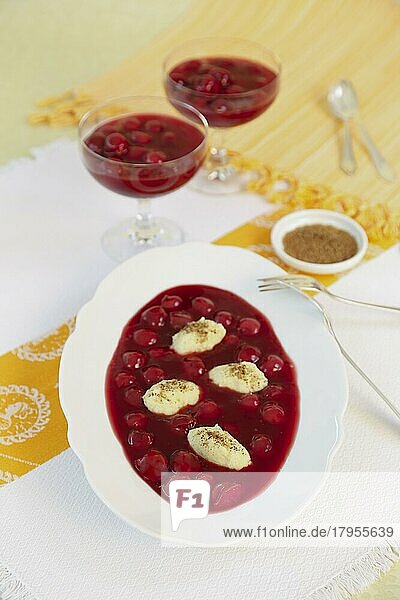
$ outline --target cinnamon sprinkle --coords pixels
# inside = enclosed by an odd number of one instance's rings
[[[353,236],[345,231],[330,225],[315,224],[300,227],[289,232],[284,236],[283,243],[285,252],[295,258],[306,262],[318,264],[330,264],[344,261],[354,256],[357,252],[358,248],[357,243]]]
[[[230,434],[228,438],[225,431],[214,428],[210,428],[207,430],[202,430],[199,436],[205,448],[209,447],[211,440],[213,440],[228,450],[241,453],[236,439],[234,439]]]
[[[195,334],[198,343],[204,343],[207,339],[210,332],[210,323],[213,324],[213,321],[207,320],[202,316],[198,321],[190,322],[184,326],[182,330],[186,333],[191,333]]]

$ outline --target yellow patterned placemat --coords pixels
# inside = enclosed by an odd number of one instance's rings
[[[58,399],[58,373],[60,358],[64,344],[74,327],[75,320],[71,319],[54,331],[44,337],[27,343],[0,357],[0,484],[7,484],[55,456],[68,447],[66,435],[66,422]]]
[[[37,340],[27,343],[0,357],[0,484],[7,484],[55,456],[67,448],[66,422],[60,406],[58,394],[58,369],[63,346],[74,327],[75,321],[71,319],[49,334]],[[272,260],[287,269],[273,253],[270,243],[270,230],[276,220],[290,211],[306,207],[330,208],[347,214],[358,220],[366,229],[370,242],[366,259],[375,256],[400,239],[400,214],[388,211],[383,204],[371,206],[353,196],[333,193],[327,186],[299,182],[291,173],[274,170],[267,166],[236,155],[234,159],[238,169],[257,169],[260,178],[249,184],[251,189],[266,196],[270,203],[280,204],[273,213],[263,214],[216,240],[217,244],[234,245],[250,249]],[[338,276],[320,276],[321,282],[331,284]]]

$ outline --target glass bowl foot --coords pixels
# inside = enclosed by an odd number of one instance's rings
[[[184,234],[180,227],[175,223],[167,219],[153,217],[149,226],[145,227],[135,219],[129,219],[121,222],[111,227],[103,234],[101,242],[105,253],[116,262],[122,262],[134,255],[145,250],[157,247],[166,246],[173,246],[182,243],[184,239]]]

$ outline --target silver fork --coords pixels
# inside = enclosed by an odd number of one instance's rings
[[[398,312],[400,312],[400,307],[381,305],[345,298],[332,292],[316,279],[306,275],[283,275],[278,277],[273,277],[258,279],[262,283],[259,287],[260,291],[270,291],[282,289],[282,282],[286,282],[299,289],[304,290],[324,292],[325,293],[332,298],[353,305],[358,305],[369,308],[382,309]]]
[[[280,278],[273,278],[276,282],[280,284],[280,288],[272,288],[275,289],[289,288],[294,290],[313,303],[322,315],[326,326],[328,330],[336,342],[342,354],[352,366],[364,379],[393,412],[400,421],[400,411],[392,402],[376,385],[351,357],[344,348],[338,338],[335,332],[331,321],[324,307],[316,300],[313,297],[303,294],[297,286],[287,281],[286,277],[284,276]],[[265,289],[264,286],[259,286],[260,292],[269,291],[269,288]]]

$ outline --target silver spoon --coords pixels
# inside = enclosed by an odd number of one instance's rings
[[[354,112],[349,109],[349,101],[347,91],[344,80],[340,80],[329,88],[327,97],[329,106],[331,111],[336,118],[343,121],[344,131],[341,150],[340,165],[341,169],[348,175],[352,175],[357,169],[357,163],[353,151],[352,138],[349,120],[354,116]]]
[[[335,106],[337,111],[342,113],[342,117],[337,117],[348,120],[353,118],[356,120],[360,137],[370,156],[379,175],[386,180],[393,182],[396,178],[396,173],[379,151],[359,117],[359,105],[356,92],[351,82],[347,80],[340,80],[330,88],[328,95],[332,94],[330,104],[333,113],[331,101],[336,102]]]

